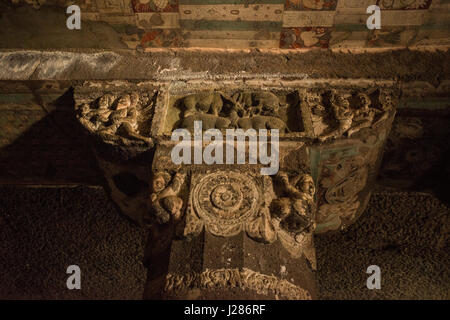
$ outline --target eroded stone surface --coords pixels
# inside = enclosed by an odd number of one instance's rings
[[[330,89],[328,82],[293,81],[277,85],[260,80],[250,83],[213,83],[206,91],[204,81],[175,85],[163,82],[130,84],[125,82],[104,84],[86,83],[75,90],[78,119],[93,139],[100,166],[105,173],[112,197],[124,212],[147,227],[150,232],[149,246],[146,260],[149,270],[147,298],[168,298],[189,296],[197,289],[197,297],[237,298],[241,291],[287,299],[309,298],[315,295],[311,280],[316,264],[313,233],[342,229],[352,223],[365,208],[370,194],[370,187],[377,171],[382,147],[389,131],[397,102],[397,93],[392,83],[363,83],[358,85],[340,82]],[[178,127],[193,131],[193,120],[203,120],[203,129],[275,129],[280,130],[279,154],[280,166],[278,173],[272,176],[260,175],[261,164],[175,164],[171,158],[171,151],[176,142],[170,140],[170,132]],[[263,247],[269,257],[282,254],[285,260],[301,264],[303,268],[288,281],[271,277],[277,267],[268,259],[268,269],[244,258]],[[205,255],[208,250],[217,250],[219,261],[210,261]],[[188,261],[179,255],[187,250],[199,256]],[[258,282],[270,284],[262,288]],[[213,294],[211,289],[223,290]],[[147,143],[143,149],[140,143]]]

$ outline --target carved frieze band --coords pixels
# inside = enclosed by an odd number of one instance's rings
[[[195,93],[180,94],[160,87],[159,89],[137,90],[133,87],[128,90],[122,89],[120,93],[82,92],[76,95],[76,105],[77,117],[81,124],[91,133],[110,143],[133,146],[140,143],[151,143],[151,135],[169,134],[176,128],[194,129],[194,121],[202,121],[202,130],[214,128],[219,129],[237,128],[244,129],[278,129],[282,137],[318,139],[322,141],[353,136],[362,129],[379,126],[394,112],[397,101],[395,90],[383,87],[368,86],[362,87],[311,88],[288,88],[278,87],[267,90],[253,88],[210,90],[200,89]],[[156,96],[164,96],[157,104]]]
[[[165,292],[172,292],[176,293],[182,291],[196,288],[207,289],[239,288],[245,290],[252,290],[258,294],[267,295],[274,295],[276,299],[295,300],[312,300],[311,296],[308,291],[284,279],[280,279],[274,276],[265,275],[246,268],[241,269],[224,269],[206,270],[202,273],[176,274],[171,273],[167,275],[165,287]]]

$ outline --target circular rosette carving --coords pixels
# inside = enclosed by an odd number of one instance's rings
[[[260,191],[256,185],[254,179],[247,175],[242,173],[222,171],[209,174],[203,177],[193,189],[192,196],[192,201],[196,214],[203,220],[208,231],[215,235],[222,236],[231,236],[239,233],[242,229],[245,222],[255,215],[261,200],[261,195]]]
[[[242,193],[238,184],[232,183],[229,184],[225,184],[215,187],[211,194],[211,201],[213,205],[217,208],[222,209],[224,213],[228,212],[232,212],[233,210],[238,209],[242,201],[243,197]]]

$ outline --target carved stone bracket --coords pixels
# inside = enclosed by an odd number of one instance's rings
[[[212,297],[211,289],[226,288],[220,297],[239,297],[236,292],[249,290],[255,294],[290,299],[307,299],[314,295],[314,286],[302,280],[304,276],[311,277],[316,265],[313,234],[342,229],[352,223],[364,210],[370,195],[370,187],[376,176],[383,147],[393,119],[397,102],[395,84],[387,81],[298,80],[282,81],[276,84],[257,80],[245,82],[233,81],[166,83],[86,83],[75,89],[77,119],[92,139],[101,168],[104,172],[112,198],[127,215],[149,228],[151,243],[147,260],[149,264],[149,287],[147,297]],[[277,174],[270,176],[260,174],[261,164],[174,164],[170,154],[177,142],[170,139],[174,129],[186,129],[191,135],[195,132],[194,121],[201,121],[203,132],[213,128],[225,134],[227,129],[279,130],[279,169]],[[294,282],[273,275],[280,274],[279,260],[289,266]],[[302,276],[294,271],[294,265],[300,266]],[[186,251],[194,256],[190,259],[182,255]],[[164,264],[156,269],[154,263]]]

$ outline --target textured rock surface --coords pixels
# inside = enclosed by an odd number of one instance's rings
[[[145,232],[118,214],[116,210],[100,188],[22,188],[2,187],[0,193],[0,297],[10,299],[141,299],[145,280],[145,270],[142,264],[145,240]],[[74,263],[81,268],[81,290],[68,290],[66,286],[66,268]]]
[[[146,277],[142,263],[145,239],[144,232],[118,213],[100,188],[34,188],[0,187],[0,298],[67,299],[141,299]],[[316,237],[320,299],[449,299],[450,283],[448,236],[448,208],[431,195],[419,193],[382,192],[373,195],[366,213],[346,233]],[[82,271],[82,291],[70,291],[65,287],[66,275],[65,270],[69,264],[78,264]],[[366,288],[365,283],[368,275],[364,272],[369,264],[379,264],[382,272],[382,289],[371,291]]]
[[[397,79],[408,81],[418,80],[430,82],[437,87],[442,80],[448,79],[450,72],[450,51],[424,51],[400,50],[366,53],[350,53],[327,51],[310,51],[302,53],[252,50],[230,51],[220,50],[170,49],[144,53],[126,50],[104,51],[85,49],[57,51],[21,50],[5,50],[0,53],[0,80],[45,80],[118,79],[149,79],[182,80],[186,78],[207,79],[216,76],[227,78],[252,78],[256,73],[266,78],[292,77],[316,79],[318,78]],[[49,61],[60,68],[48,68]]]
[[[430,195],[423,193],[390,192],[386,191],[374,194],[364,215],[344,233],[318,237],[316,243],[318,258],[318,281],[322,299],[449,299],[450,287],[449,252],[449,208]],[[368,290],[365,284],[368,276],[365,272],[369,265],[378,265],[381,269],[381,290]]]

